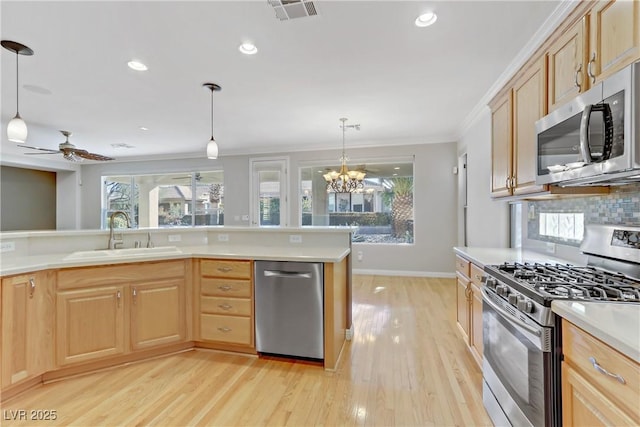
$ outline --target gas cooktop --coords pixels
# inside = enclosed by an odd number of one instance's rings
[[[529,294],[533,293],[540,296],[544,299],[578,299],[585,300],[631,302],[640,303],[640,280],[620,273],[616,273],[589,266],[580,267],[567,264],[513,263],[505,263],[500,265],[488,266],[488,270],[507,284],[519,288]]]

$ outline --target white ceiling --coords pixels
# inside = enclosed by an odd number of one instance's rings
[[[201,83],[214,82],[223,87],[215,96],[215,137],[220,147],[220,155],[341,147],[340,117],[348,117],[351,124],[360,123],[363,130],[347,132],[347,147],[455,141],[463,122],[527,42],[560,2],[556,1],[315,1],[318,16],[279,22],[267,0],[254,1],[112,1],[108,2],[84,1],[1,1],[1,39],[15,40],[34,49],[34,56],[20,56],[20,112],[29,127],[28,145],[57,149],[57,145],[64,140],[58,129],[73,131],[71,142],[84,149],[119,159],[142,156],[153,158],[203,157],[210,134],[210,93]],[[6,140],[6,125],[15,113],[15,54],[2,48],[2,153],[27,153]],[[439,14],[437,23],[423,29],[414,25],[415,17],[429,9]],[[237,48],[243,41],[253,41],[260,51],[254,56],[242,55]],[[149,66],[146,72],[134,72],[125,64],[135,58]],[[111,144],[129,144],[133,149],[115,150]]]

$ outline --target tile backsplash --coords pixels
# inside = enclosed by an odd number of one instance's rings
[[[558,243],[573,246],[579,246],[581,242],[577,240],[540,235],[540,223],[541,213],[583,213],[585,226],[591,224],[625,225],[640,226],[640,183],[618,187],[611,187],[611,193],[603,195],[552,200],[532,201],[528,202],[527,210],[527,231],[529,239]]]

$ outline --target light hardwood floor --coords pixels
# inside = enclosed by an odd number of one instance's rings
[[[326,372],[320,367],[308,364],[207,351],[192,351],[47,384],[3,404],[1,425],[72,426],[186,426],[191,425],[236,426],[271,425],[275,426],[346,425],[399,426],[463,426],[492,425],[482,406],[480,371],[455,328],[455,280],[374,276],[354,276],[354,339],[346,345],[337,372]],[[20,409],[29,410],[55,410],[57,419],[53,421],[11,421],[7,420]]]

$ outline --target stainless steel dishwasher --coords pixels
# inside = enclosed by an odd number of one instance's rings
[[[257,352],[318,359],[324,359],[323,332],[323,263],[266,261],[255,261],[255,300],[256,344]]]

